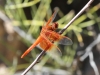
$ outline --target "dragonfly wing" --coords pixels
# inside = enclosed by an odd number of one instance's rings
[[[67,37],[63,36],[62,35],[60,41],[59,39],[59,44],[66,45],[71,45],[73,43],[71,39]]]
[[[44,50],[47,51],[49,48],[50,50],[53,44],[45,40],[41,40],[43,41],[38,45]]]
[[[45,50],[47,50],[51,48],[53,44],[42,31],[40,35],[40,36],[44,38],[40,44],[40,47],[44,49]]]
[[[44,38],[40,44],[40,47],[44,49],[45,50],[51,51],[52,48],[56,48],[61,56],[62,54],[62,53],[60,49],[50,41],[48,39],[45,35],[45,33],[44,35],[41,31],[41,36]]]
[[[62,36],[56,32],[52,31],[50,31],[48,30],[47,32],[52,35],[48,36],[54,40],[54,41],[58,41],[59,44],[67,45],[71,45],[72,44],[72,40],[70,38],[63,36]]]
[[[55,46],[60,55],[62,55],[62,53],[60,49],[55,45],[53,45],[54,48]]]
[[[53,55],[58,55],[62,56],[62,52],[61,51],[57,46],[53,44],[52,47],[46,52],[53,53],[55,54]]]
[[[51,22],[53,21],[58,11],[56,10],[52,15],[46,24],[47,27],[50,23]]]

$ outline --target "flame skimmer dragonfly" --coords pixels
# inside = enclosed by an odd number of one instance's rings
[[[65,36],[62,36],[58,33],[54,31],[58,28],[58,23],[55,22],[51,24],[51,22],[53,19],[56,12],[53,13],[53,14],[45,25],[46,26],[43,26],[39,37],[37,39],[24,53],[21,57],[22,58],[28,54],[31,50],[39,44],[42,49],[46,51],[51,50],[51,49],[54,45],[57,49],[58,50],[61,52],[59,48],[53,44],[55,41],[59,41],[59,44],[67,45],[72,44],[72,43],[71,39]]]

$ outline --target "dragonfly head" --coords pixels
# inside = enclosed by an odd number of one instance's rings
[[[58,23],[56,22],[55,21],[52,25],[52,29],[55,30],[58,28]]]

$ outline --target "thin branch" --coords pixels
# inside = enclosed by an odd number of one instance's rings
[[[21,75],[24,75],[36,64],[45,53],[44,49],[39,55],[32,63]]]
[[[84,55],[79,58],[81,59],[79,60],[84,61],[84,59],[88,56],[90,51],[91,51],[94,46],[100,42],[100,34],[99,34],[96,40],[95,40],[84,50],[86,51]]]
[[[93,57],[93,53],[91,51],[89,52],[90,64],[93,69],[95,73],[95,75],[100,75],[97,67],[94,61]]]
[[[90,7],[89,6],[93,1],[94,0],[90,0],[79,12],[67,25],[66,23],[66,26],[58,33],[62,34],[73,22],[86,10],[86,8]]]
[[[59,34],[61,34],[74,22],[86,9],[86,8],[90,7],[89,6],[93,1],[94,0],[90,0],[82,9],[70,22],[60,31],[59,30]],[[45,51],[42,51],[39,55],[32,63],[21,75],[24,75],[36,64],[43,55],[44,55]]]

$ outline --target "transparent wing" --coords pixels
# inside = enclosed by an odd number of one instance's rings
[[[51,48],[46,51],[53,54],[53,55],[57,55],[62,56],[62,52],[61,51],[57,46],[53,44]]]
[[[51,51],[53,50],[51,49],[55,49],[58,54],[62,55],[62,53],[60,49],[55,45],[51,42],[50,42],[46,36],[41,33],[41,36],[45,38],[46,39],[41,40],[43,41],[39,43],[41,44],[39,44],[42,49],[50,52]]]
[[[46,26],[48,26],[54,19],[58,11],[59,10],[55,10],[54,12],[48,21],[47,20]]]
[[[60,41],[59,39],[59,44],[66,45],[71,45],[73,43],[71,39],[67,37],[63,36],[62,35]]]
[[[46,35],[46,37],[47,37],[53,41],[54,43],[55,41],[58,42],[59,44],[66,45],[71,45],[72,44],[72,40],[69,38],[65,36],[63,36],[59,34],[56,32],[47,30],[46,32],[50,35]]]

